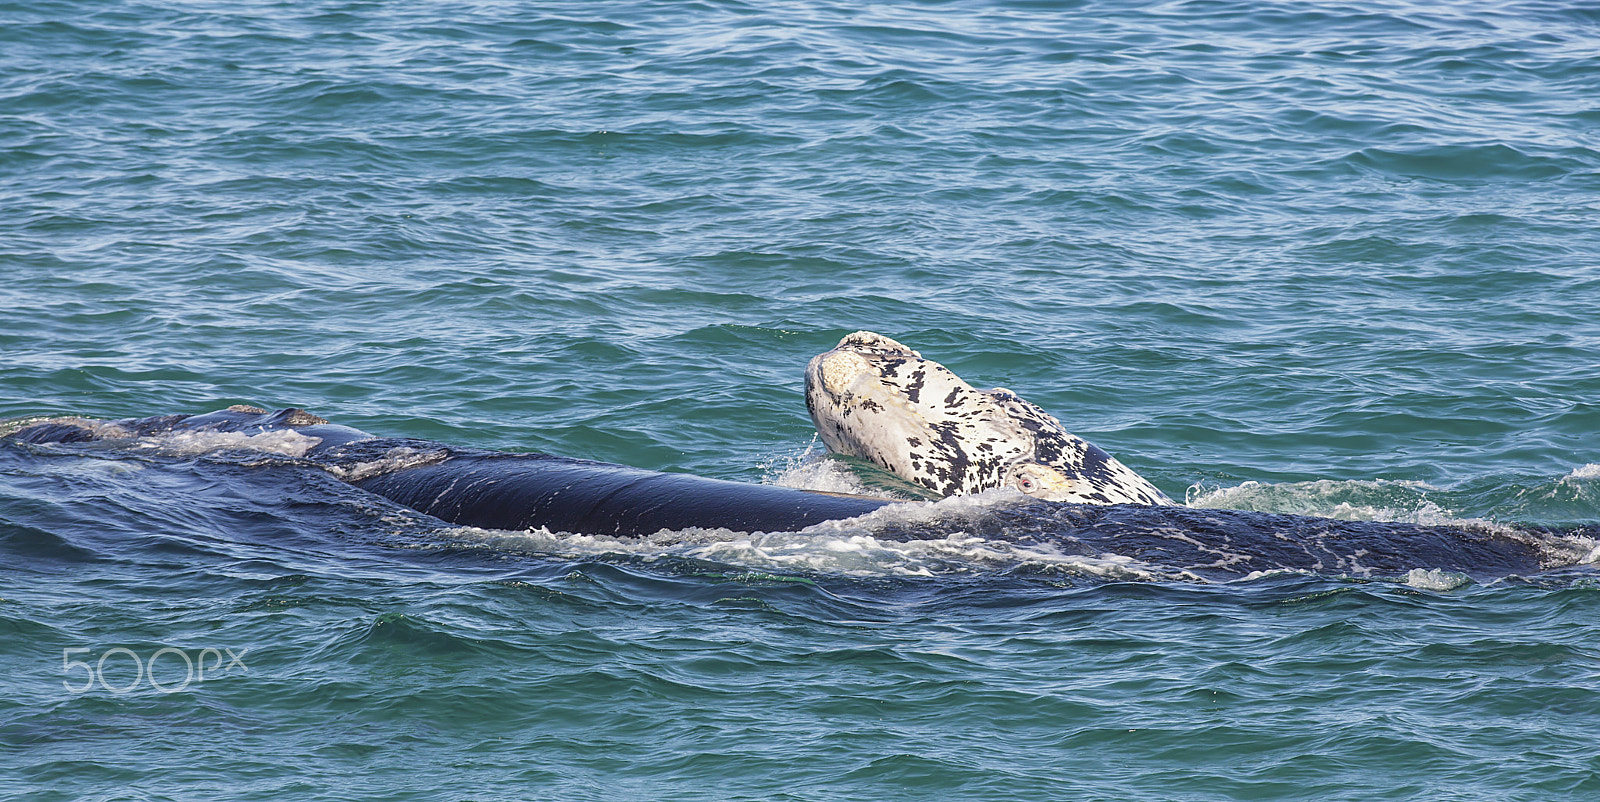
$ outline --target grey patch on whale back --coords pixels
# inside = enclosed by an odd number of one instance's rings
[[[329,420],[308,412],[303,409],[290,407],[272,414],[272,423],[295,427],[330,424]],[[226,408],[227,412],[256,415],[269,415],[268,411],[262,408],[251,405],[241,404],[234,404]]]
[[[978,391],[943,366],[889,338],[870,332],[857,332],[843,338],[835,348],[812,359],[806,369],[807,405],[821,438],[831,451],[868,460],[906,479],[949,497],[1009,486],[1043,499],[1084,503],[1172,504],[1166,495],[1098,447],[1068,432],[1055,418],[1008,390]]]
[[[288,410],[289,414],[284,422],[288,425],[297,427],[301,426],[305,426],[329,424],[330,421],[310,413],[298,408],[293,408]]]

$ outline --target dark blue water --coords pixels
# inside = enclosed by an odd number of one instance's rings
[[[0,419],[121,418],[232,405],[298,406],[381,435],[558,454],[737,480],[852,490],[862,477],[818,452],[801,393],[804,362],[856,328],[887,333],[980,386],[1008,386],[1191,505],[1380,522],[1571,530],[1600,522],[1600,12],[1570,3],[1010,2],[831,3],[0,3]],[[938,536],[898,543],[857,525],[794,533],[667,532],[645,540],[452,528],[295,464],[282,443],[169,442],[70,448],[0,445],[0,793],[13,799],[650,799],[1589,800],[1600,794],[1600,587],[1581,533],[1540,569],[1486,577],[1433,563],[1198,579],[1136,557],[1054,553],[991,536],[983,501],[946,504]]]

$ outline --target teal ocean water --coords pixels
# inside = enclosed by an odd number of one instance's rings
[[[891,335],[980,386],[1008,386],[1190,505],[1374,521],[1575,529],[1600,523],[1600,11],[1580,3],[932,0],[868,5],[827,0],[647,2],[0,2],[0,420],[200,412],[235,403],[298,407],[381,435],[559,454],[726,479],[850,490],[861,472],[820,452],[802,397],[804,363],[857,328]],[[1424,562],[1389,571],[1264,572],[1213,582],[1130,561],[1019,548],[955,526],[903,544],[849,526],[794,533],[675,532],[637,540],[453,527],[257,452],[221,448],[67,449],[9,444],[0,456],[0,798],[36,800],[496,800],[529,799],[1596,800],[1600,788],[1600,585],[1591,538],[1542,571],[1474,578]]]

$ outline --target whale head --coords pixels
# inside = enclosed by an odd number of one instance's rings
[[[845,336],[835,348],[812,359],[806,369],[807,406],[820,437],[831,451],[867,460],[897,475],[948,497],[1007,486],[1045,500],[1085,503],[1171,504],[1170,498],[1096,446],[1067,432],[1055,418],[1006,389],[977,390],[944,366],[883,335],[862,331]]]

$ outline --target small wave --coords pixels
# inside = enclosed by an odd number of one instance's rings
[[[1449,144],[1396,149],[1368,147],[1347,155],[1341,161],[1357,168],[1405,178],[1417,178],[1460,183],[1477,181],[1536,180],[1556,178],[1583,169],[1583,163],[1570,157],[1554,155],[1534,149],[1521,149],[1502,143],[1483,144]]]
[[[801,451],[772,459],[762,466],[764,470],[763,483],[806,490],[865,495],[869,495],[874,492],[841,462],[825,458],[817,447],[817,439],[814,435],[812,441]]]
[[[830,454],[820,447],[820,438],[814,435],[812,440],[800,451],[773,458],[762,465],[764,472],[762,483],[804,490],[874,496],[907,501],[938,500],[938,495],[865,461]]]
[[[1185,493],[1189,507],[1232,509],[1331,518],[1340,520],[1402,523],[1429,526],[1465,526],[1499,530],[1509,526],[1567,529],[1589,528],[1600,514],[1600,464],[1588,463],[1560,477],[1517,475],[1484,476],[1467,479],[1447,489],[1416,481],[1388,480],[1321,480],[1302,482],[1268,483],[1249,481],[1228,488],[1196,484]]]
[[[1433,525],[1459,524],[1466,521],[1427,496],[1441,490],[1421,482],[1381,480],[1317,480],[1313,481],[1270,484],[1249,480],[1233,487],[1207,488],[1200,485],[1189,487],[1185,502],[1189,507],[1230,509],[1321,517],[1350,521],[1367,521]]]
[[[1593,505],[1551,507],[1549,502],[1554,490],[1586,487],[1588,481],[1600,476],[1600,465],[1588,464],[1553,482],[1548,480],[1524,487],[1512,486],[1489,492],[1471,489],[1447,490],[1416,481],[1364,480],[1325,480],[1272,484],[1249,481],[1233,487],[1217,488],[1191,487],[1187,495],[1187,505],[1194,508],[1229,509],[1355,521],[1461,528],[1534,545],[1545,567],[1600,564],[1600,541],[1587,524]],[[1431,582],[1448,584],[1456,580],[1436,577],[1428,579],[1414,571],[1405,578],[1411,584]],[[1456,503],[1467,506],[1470,513],[1456,508]]]

